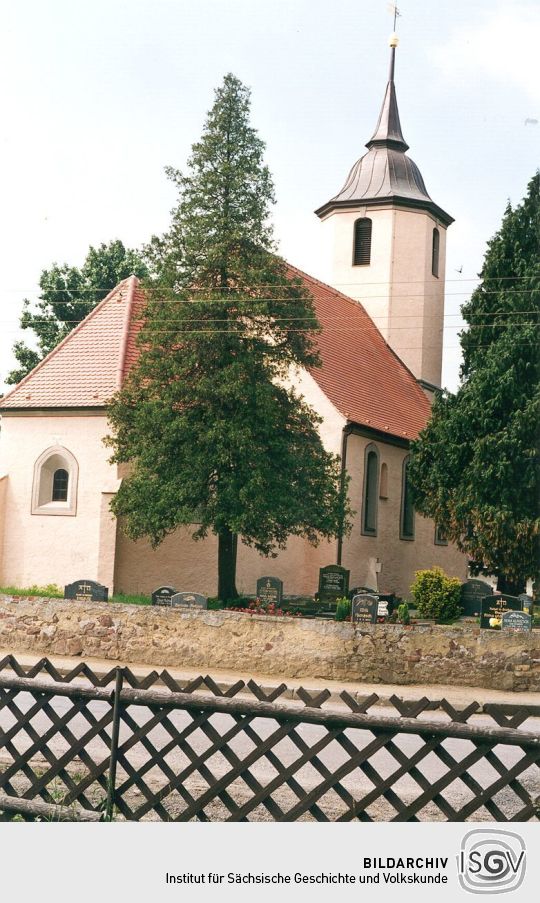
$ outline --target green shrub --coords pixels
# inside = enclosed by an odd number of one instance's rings
[[[415,573],[415,579],[411,587],[411,591],[416,608],[421,616],[436,619],[440,621],[450,621],[460,615],[461,611],[460,599],[461,587],[461,581],[457,578],[448,576],[439,566],[426,570],[420,570]]]
[[[336,600],[336,604],[335,621],[344,621],[350,616],[351,612],[351,601],[345,597],[341,597]]]

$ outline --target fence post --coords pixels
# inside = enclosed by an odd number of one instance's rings
[[[116,776],[120,721],[121,703],[120,696],[123,685],[124,670],[121,666],[116,669],[116,676],[114,693],[113,698],[113,712],[110,757],[107,795],[107,799],[104,817],[104,821],[112,821],[115,801],[116,787]]]

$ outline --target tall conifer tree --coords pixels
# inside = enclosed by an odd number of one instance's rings
[[[540,301],[540,172],[529,183],[526,199],[514,209],[508,206],[500,229],[489,244],[480,277],[482,281],[462,311],[469,328],[460,336],[464,354],[461,384],[456,395],[444,391],[434,402],[430,422],[413,445],[410,472],[417,510],[436,520],[449,539],[456,541],[478,566],[500,575],[499,588],[521,590],[527,577],[539,579],[540,487],[539,429],[540,419],[540,358],[539,343]]]
[[[180,525],[194,524],[194,539],[213,531],[218,536],[218,593],[221,599],[236,598],[237,536],[264,554],[271,554],[292,535],[302,535],[312,542],[338,535],[347,525],[348,507],[340,490],[338,459],[324,450],[317,429],[318,418],[289,383],[293,368],[318,366],[318,357],[312,338],[318,327],[311,296],[276,254],[268,217],[274,197],[272,180],[263,160],[264,145],[249,122],[249,90],[230,73],[218,90],[200,141],[193,146],[187,174],[167,170],[181,192],[168,234],[152,241],[149,251],[155,273],[148,289],[150,298],[140,336],[140,360],[111,406],[113,461],[131,463],[131,475],[124,480],[112,506],[132,538],[148,536],[155,546]]]

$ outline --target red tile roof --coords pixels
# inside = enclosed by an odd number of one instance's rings
[[[425,425],[429,416],[430,403],[414,377],[386,342],[361,304],[297,269],[290,266],[291,273],[300,277],[313,295],[317,317],[323,329],[317,337],[322,366],[311,371],[313,376],[330,401],[351,422],[405,438],[414,438]]]
[[[413,438],[425,424],[430,410],[429,402],[413,376],[386,343],[361,304],[291,266],[290,273],[301,278],[313,295],[317,317],[323,328],[317,339],[322,365],[310,372],[328,398],[345,418],[354,423],[404,438]],[[138,331],[137,315],[144,307],[144,295],[135,276],[122,282],[29,374],[0,401],[0,410],[103,407],[120,385],[137,356],[136,336]]]

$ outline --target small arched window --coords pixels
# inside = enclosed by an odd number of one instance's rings
[[[78,464],[72,453],[62,446],[55,446],[43,452],[35,463],[32,494],[32,514],[55,515],[76,515],[77,502]]]
[[[432,275],[438,278],[439,276],[439,258],[440,238],[440,234],[438,229],[434,227],[432,237]]]
[[[414,508],[412,500],[412,494],[408,472],[410,458],[406,457],[403,462],[402,477],[402,494],[400,524],[400,538],[406,540],[414,540]]]
[[[377,532],[377,517],[379,486],[379,455],[375,445],[371,444],[366,447],[364,462],[364,480],[362,514],[362,534],[375,536]]]
[[[69,476],[68,471],[60,467],[59,469],[55,470],[53,475],[52,492],[52,501],[67,501]]]
[[[358,266],[365,266],[370,264],[371,250],[372,220],[368,218],[361,218],[355,221],[354,228],[353,255],[353,265]]]

